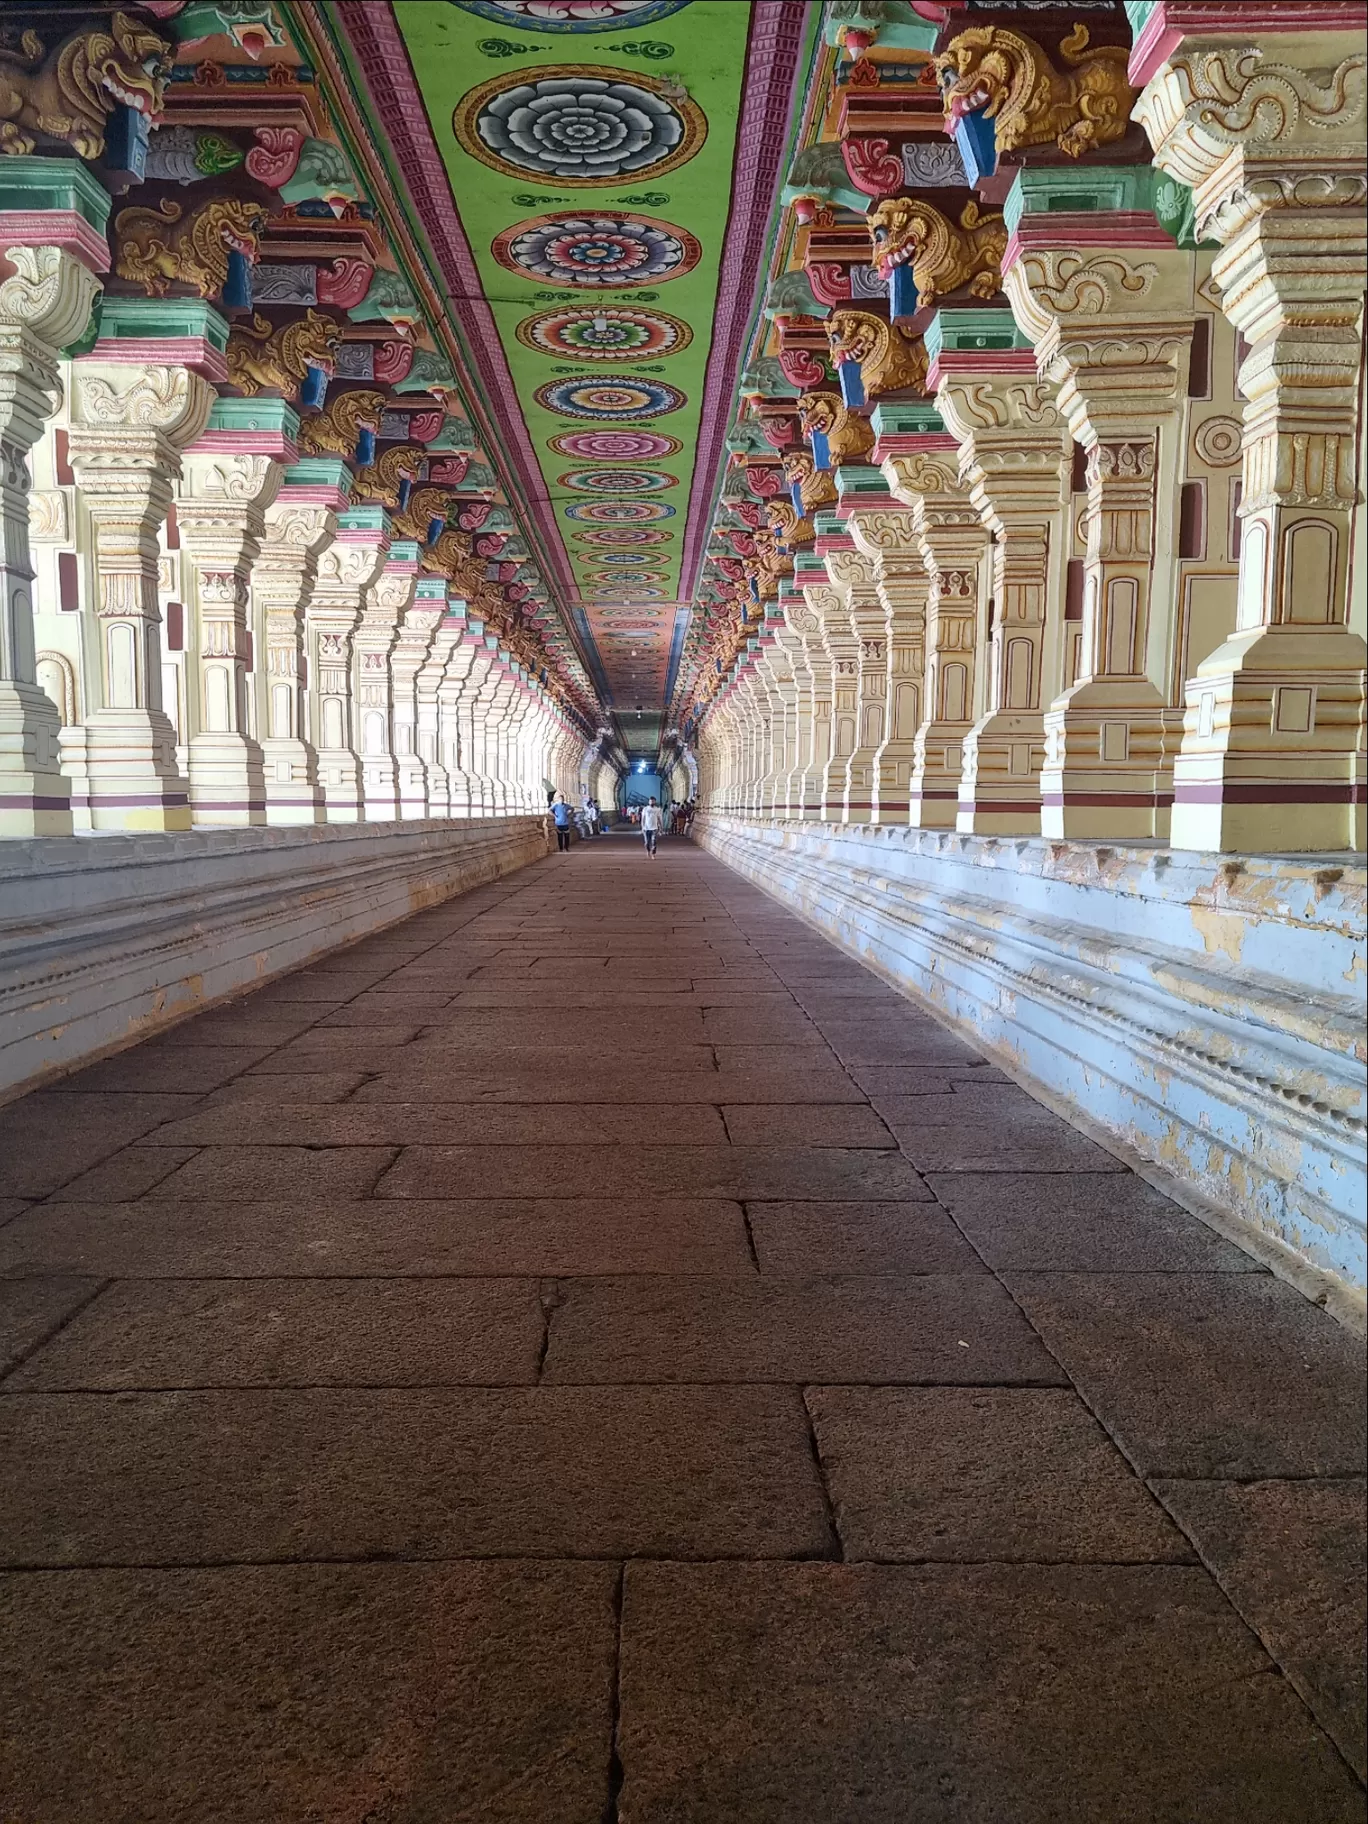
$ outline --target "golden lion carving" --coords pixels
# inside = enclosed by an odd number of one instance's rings
[[[1060,54],[1073,68],[1066,74],[1055,69],[1045,51],[1031,39],[998,25],[973,27],[959,34],[935,60],[947,115],[953,124],[962,114],[980,112],[995,122],[998,153],[1054,142],[1061,151],[1072,158],[1125,136],[1135,92],[1127,77],[1128,49],[1106,45],[1087,53],[1090,37],[1086,27],[1079,23],[1060,44]]]
[[[299,436],[299,447],[313,455],[336,454],[351,459],[355,453],[361,428],[378,429],[386,397],[380,392],[357,388],[340,394],[323,411],[303,422]]]
[[[429,527],[434,519],[446,519],[450,513],[451,497],[447,490],[430,486],[415,489],[406,508],[392,518],[392,533],[425,544]]]
[[[261,203],[232,198],[209,201],[184,220],[182,206],[168,199],[157,210],[138,206],[121,211],[114,224],[118,250],[114,269],[120,277],[141,285],[149,296],[164,296],[173,282],[193,286],[204,299],[219,295],[228,276],[230,251],[240,252],[254,262],[268,213]]]
[[[357,501],[380,504],[392,509],[398,507],[402,482],[414,478],[425,459],[425,451],[415,446],[394,445],[380,454],[375,462],[357,471],[352,496]]]
[[[832,313],[825,326],[834,361],[855,360],[860,366],[866,399],[870,401],[888,393],[913,389],[922,394],[928,365],[922,338],[865,311],[839,310]]]
[[[786,477],[791,484],[797,483],[806,521],[812,513],[837,502],[838,494],[830,472],[816,468],[812,455],[807,450],[797,450],[785,455],[783,464]]]
[[[303,317],[274,330],[269,322],[255,313],[250,324],[236,327],[228,339],[226,354],[229,382],[248,396],[272,388],[288,399],[296,398],[310,367],[331,374],[342,327],[332,319],[310,308]]]
[[[815,432],[825,436],[832,466],[863,461],[872,449],[875,439],[867,419],[849,410],[838,395],[823,391],[802,394],[797,403],[804,434]]]
[[[114,12],[108,26],[87,27],[63,39],[45,59],[44,43],[32,29],[22,33],[19,52],[0,48],[0,153],[22,156],[34,152],[38,135],[66,142],[81,158],[95,160],[104,153],[106,118],[116,106],[127,105],[152,118],[161,113],[172,46],[143,23],[122,12]]]
[[[1007,230],[1001,217],[982,218],[976,201],[967,201],[957,226],[932,205],[918,198],[900,197],[883,200],[867,219],[878,274],[887,281],[896,267],[911,265],[920,308],[966,286],[974,297],[991,299],[1001,288],[1001,263],[1007,244]]]

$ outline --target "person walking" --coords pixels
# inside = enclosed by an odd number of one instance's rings
[[[653,858],[656,854],[657,840],[659,832],[663,824],[663,816],[660,806],[653,797],[643,808],[641,814],[641,825],[646,852]]]
[[[557,792],[551,806],[551,814],[556,828],[558,852],[568,851],[571,845],[572,811],[562,792]]]

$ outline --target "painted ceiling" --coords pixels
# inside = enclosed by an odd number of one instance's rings
[[[655,750],[688,626],[690,597],[706,541],[742,356],[754,326],[777,185],[820,9],[789,0],[397,0],[391,8],[339,8],[403,181],[449,285],[448,301],[498,432],[508,494],[625,746]]]

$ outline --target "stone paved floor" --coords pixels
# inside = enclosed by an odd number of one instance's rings
[[[1335,1824],[1364,1817],[1363,1414],[1360,1347],[1321,1313],[1033,1102],[961,1043],[697,848],[602,842],[446,904],[0,1112],[0,1817],[8,1824],[960,1824]]]

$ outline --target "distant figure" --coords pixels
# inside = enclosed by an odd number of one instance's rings
[[[580,813],[584,828],[584,832],[587,837],[592,837],[598,834],[598,825],[599,813],[597,804],[586,792],[581,800]]]
[[[571,845],[572,811],[562,792],[556,792],[551,807],[551,814],[556,828],[558,852],[568,851]]]
[[[653,797],[643,808],[641,814],[641,825],[644,843],[647,852],[653,859],[656,855],[657,839],[664,820],[662,810]]]

